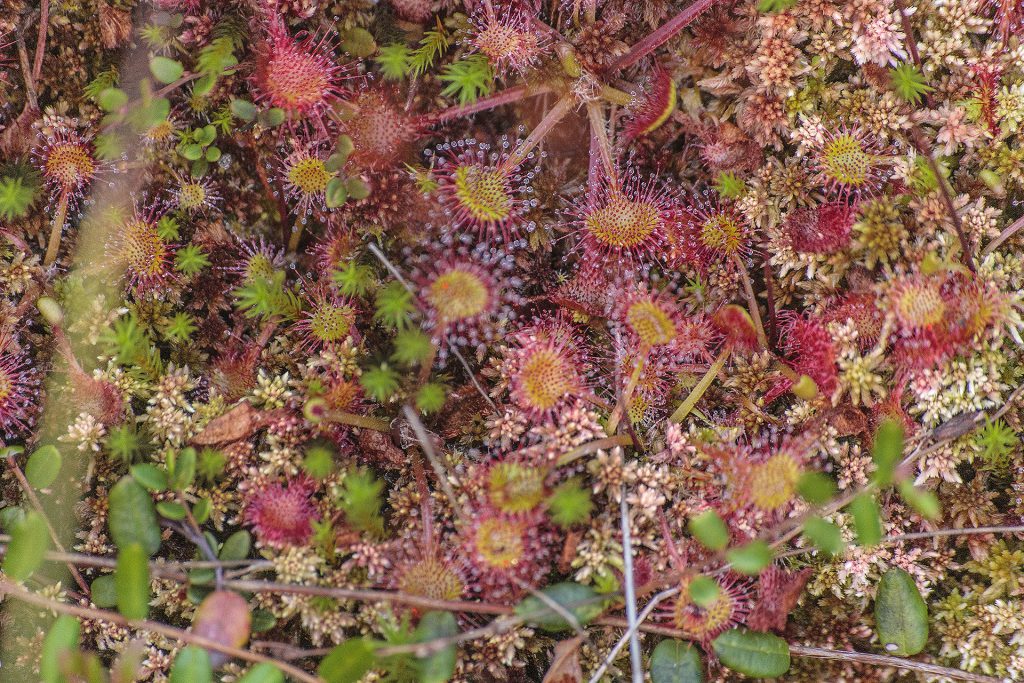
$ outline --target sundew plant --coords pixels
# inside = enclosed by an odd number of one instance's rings
[[[1024,682],[1024,128],[1024,0],[0,0],[0,681],[57,683],[444,683],[695,683],[771,679],[796,683]]]

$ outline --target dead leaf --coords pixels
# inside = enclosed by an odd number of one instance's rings
[[[562,641],[556,644],[552,663],[542,682],[543,683],[578,683],[582,681],[583,674],[579,659],[579,648],[585,636],[580,635],[571,639]]]
[[[247,402],[242,402],[224,414],[210,421],[203,430],[192,439],[191,444],[201,446],[211,446],[240,440],[249,436],[266,424],[268,415],[254,408]]]
[[[239,594],[231,591],[217,590],[208,595],[202,602],[196,612],[193,622],[193,633],[226,646],[240,648],[249,640],[251,625],[251,615],[247,601]],[[214,667],[219,667],[229,659],[225,654],[210,651],[211,661]]]

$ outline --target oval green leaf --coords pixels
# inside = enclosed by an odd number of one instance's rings
[[[374,647],[371,641],[365,638],[354,638],[346,641],[334,648],[321,662],[318,668],[318,674],[328,683],[355,683],[372,668],[375,660]]]
[[[756,678],[774,678],[784,674],[790,669],[790,654],[788,645],[785,640],[773,634],[739,629],[731,629],[718,636],[712,643],[715,652],[723,664],[732,670]]]
[[[145,619],[148,615],[150,591],[150,583],[147,554],[140,544],[133,543],[120,549],[117,559],[114,581],[118,611],[129,619],[138,620]]]
[[[545,588],[539,592],[553,601],[575,617],[581,626],[596,618],[603,610],[602,600],[593,588],[572,582],[563,582]],[[520,602],[515,608],[516,615],[544,630],[551,632],[567,631],[572,628],[568,622],[539,597],[531,595]]]
[[[127,104],[129,100],[128,96],[123,90],[116,88],[106,88],[98,93],[97,102],[102,109],[107,112],[114,112],[119,110]]]
[[[154,77],[160,82],[166,84],[170,84],[182,77],[184,71],[184,67],[180,62],[163,56],[156,56],[151,59],[149,64],[150,70]]]
[[[109,608],[117,606],[117,592],[113,574],[106,574],[96,578],[90,586],[90,596],[93,603],[100,608]]]
[[[56,619],[47,634],[43,642],[39,664],[40,680],[44,683],[62,683],[65,679],[61,667],[61,660],[64,653],[78,648],[81,626],[78,619],[67,615],[62,615]]]
[[[818,516],[812,516],[805,521],[803,528],[803,535],[807,538],[820,550],[829,556],[833,556],[842,553],[846,545],[840,529],[834,524]]]
[[[448,680],[454,672],[457,656],[455,645],[453,644],[417,662],[418,678],[418,683],[443,683]],[[458,626],[453,615],[448,612],[432,611],[423,616],[415,632],[417,642],[424,642],[452,636],[458,633]]]
[[[168,483],[168,477],[165,470],[155,465],[147,463],[133,465],[130,470],[134,479],[147,489],[154,492],[158,492],[166,490]]]
[[[708,510],[690,519],[688,526],[690,533],[704,546],[712,550],[723,550],[729,543],[729,532],[724,522],[714,510]]]
[[[148,557],[154,555],[159,549],[161,542],[161,536],[154,504],[148,492],[132,476],[125,476],[110,490],[108,523],[113,541],[120,548],[135,543],[141,544]]]
[[[284,677],[280,670],[271,664],[264,662],[252,667],[242,678],[238,679],[238,683],[284,683]]]
[[[172,501],[162,501],[156,504],[156,510],[164,518],[176,521],[184,520],[187,516],[187,509],[179,503]]]
[[[704,683],[704,668],[699,651],[691,644],[683,641],[670,639],[660,642],[652,653],[650,663],[650,674],[652,683]]]
[[[189,645],[181,650],[175,658],[170,672],[169,683],[212,683],[213,674],[209,653],[204,649],[193,645]]]
[[[220,561],[234,561],[243,560],[247,558],[251,549],[251,536],[247,530],[241,530],[228,537],[224,542],[219,554]]]
[[[758,575],[773,560],[773,554],[769,546],[763,540],[755,540],[743,546],[728,551],[726,555],[734,570],[740,573],[751,576]]]
[[[887,571],[880,580],[876,596],[875,609],[876,630],[880,641],[888,654],[900,656],[908,656],[917,654],[923,650],[927,641],[929,629],[927,607],[911,575],[898,567]]]
[[[50,539],[45,521],[41,515],[33,511],[26,514],[24,518],[14,526],[2,567],[3,571],[7,576],[16,581],[23,581],[29,578],[41,563],[49,547]]]
[[[852,515],[858,543],[863,546],[870,546],[878,543],[882,538],[883,532],[880,509],[874,496],[869,493],[861,493],[849,504],[849,510]]]
[[[32,453],[28,460],[25,470],[25,475],[31,485],[38,489],[49,487],[56,479],[62,466],[62,456],[57,448],[49,444],[41,447]]]

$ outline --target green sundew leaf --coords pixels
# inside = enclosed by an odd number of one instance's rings
[[[109,86],[98,94],[97,103],[105,112],[114,112],[119,110],[127,104],[129,100],[128,96],[123,90]]]
[[[226,539],[219,553],[218,558],[222,561],[237,561],[246,559],[249,555],[251,548],[251,536],[248,531],[242,530],[233,534]]]
[[[406,45],[395,43],[380,48],[378,55],[374,60],[378,65],[385,79],[396,81],[405,78],[412,68],[411,60],[413,52]]]
[[[325,200],[328,208],[336,208],[345,204],[348,198],[348,192],[344,179],[340,177],[333,177],[327,184],[325,191]]]
[[[95,579],[90,586],[90,598],[99,608],[109,608],[117,605],[117,591],[113,574],[105,574]]]
[[[822,472],[808,471],[803,473],[797,483],[797,490],[800,496],[809,503],[816,505],[822,505],[829,502],[836,494],[838,489],[833,479]]]
[[[603,602],[593,588],[572,582],[564,582],[545,587],[540,592],[574,616],[582,627],[602,613],[604,609]],[[528,622],[548,632],[558,632],[570,630],[571,626],[563,617],[542,600],[534,595],[530,595],[521,601],[514,609],[514,613]]]
[[[172,501],[161,501],[156,504],[156,509],[160,516],[170,520],[179,521],[185,519],[188,511],[182,504]]]
[[[818,516],[812,516],[805,521],[803,528],[803,534],[821,551],[831,556],[842,553],[846,545],[840,529],[834,524]]]
[[[398,332],[395,339],[395,349],[392,355],[394,361],[407,365],[416,365],[430,359],[434,352],[434,346],[429,335],[416,328],[411,328]]]
[[[652,653],[650,661],[650,674],[652,683],[704,683],[704,669],[699,650],[690,643],[678,640],[668,639],[659,643]]]
[[[137,620],[145,619],[148,615],[150,594],[150,582],[147,556],[142,546],[137,543],[133,543],[119,550],[114,578],[118,611],[128,619]]]
[[[576,480],[570,480],[561,484],[556,488],[547,502],[549,513],[553,522],[563,528],[586,521],[590,517],[593,507],[593,503],[589,488],[584,487]]]
[[[723,664],[732,670],[754,678],[774,678],[784,674],[790,669],[790,654],[789,647],[785,640],[773,634],[739,629],[731,629],[718,636],[712,643],[715,652]]]
[[[272,664],[267,662],[263,662],[252,667],[245,675],[238,679],[237,683],[284,683],[285,679],[281,671]]]
[[[904,434],[902,426],[893,419],[885,419],[877,429],[872,449],[872,455],[876,468],[874,479],[878,486],[884,487],[892,483],[896,467],[902,455]]]
[[[317,674],[328,683],[356,683],[372,668],[376,660],[374,643],[367,638],[352,638],[335,647],[320,663]]]
[[[443,683],[449,680],[455,669],[457,654],[455,645],[451,644],[438,652],[417,661],[416,666],[418,673],[418,683]],[[455,618],[450,612],[430,611],[423,616],[414,634],[416,642],[426,642],[456,635],[459,631]]]
[[[168,483],[168,477],[165,470],[153,464],[147,463],[133,465],[130,469],[131,473],[134,479],[147,489],[154,492],[158,492],[166,490]]]
[[[428,415],[440,411],[444,406],[447,397],[445,387],[441,384],[434,382],[430,382],[423,385],[417,392],[415,400],[416,408],[421,412]]]
[[[3,572],[12,580],[20,582],[28,579],[41,564],[50,544],[50,538],[45,520],[39,513],[33,511],[27,513],[21,521],[15,525],[11,532],[11,539],[2,566]]]
[[[230,105],[230,110],[232,114],[243,121],[250,122],[256,118],[258,111],[257,107],[250,101],[242,99],[232,99]]]
[[[876,596],[874,616],[879,640],[888,654],[900,656],[911,656],[917,654],[923,650],[927,642],[929,629],[927,607],[912,577],[904,569],[894,568],[887,571],[880,579]]]
[[[722,550],[727,547],[729,540],[729,532],[724,522],[714,510],[708,510],[690,519],[688,526],[690,533],[705,547],[712,550]]]
[[[858,544],[862,546],[869,546],[877,544],[882,538],[883,530],[880,509],[873,495],[869,493],[861,493],[849,504],[849,510],[852,516]]]
[[[48,487],[56,480],[62,465],[62,457],[59,451],[55,446],[47,444],[34,451],[28,460],[25,470],[25,475],[30,484],[35,488],[40,489]]]
[[[62,683],[66,680],[62,670],[61,663],[66,653],[78,650],[80,638],[81,625],[78,619],[67,615],[61,615],[56,619],[44,638],[40,654],[39,670],[40,680],[44,683]]]
[[[728,551],[725,555],[735,571],[750,576],[758,575],[773,560],[773,553],[767,543],[761,540],[755,540],[743,546]]]
[[[900,481],[899,488],[900,494],[905,501],[919,514],[929,520],[933,520],[939,517],[941,510],[940,502],[937,497],[933,492],[917,488],[908,480]]]
[[[179,651],[172,665],[169,677],[169,683],[212,683],[213,673],[209,653],[201,647],[190,645]]]
[[[169,84],[174,82],[181,78],[184,72],[184,67],[180,62],[163,56],[156,56],[151,59],[149,63],[150,73],[160,82],[164,84]]]
[[[156,553],[161,543],[161,535],[154,504],[148,492],[131,476],[125,476],[111,488],[108,498],[109,502],[108,524],[113,541],[120,548],[138,542],[150,557]]]

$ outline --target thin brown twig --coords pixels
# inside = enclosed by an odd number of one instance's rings
[[[54,612],[91,620],[96,620],[128,628],[158,633],[174,640],[191,644],[236,658],[256,663],[269,663],[294,679],[308,683],[325,683],[322,679],[285,662],[247,650],[229,646],[194,633],[175,628],[158,622],[146,620],[130,620],[115,612],[93,608],[66,604],[29,591],[5,579],[0,579],[0,593],[29,604],[48,609]]]
[[[41,76],[42,64],[45,51],[48,29],[50,0],[41,0],[39,24],[32,74],[33,82],[38,83]]]

